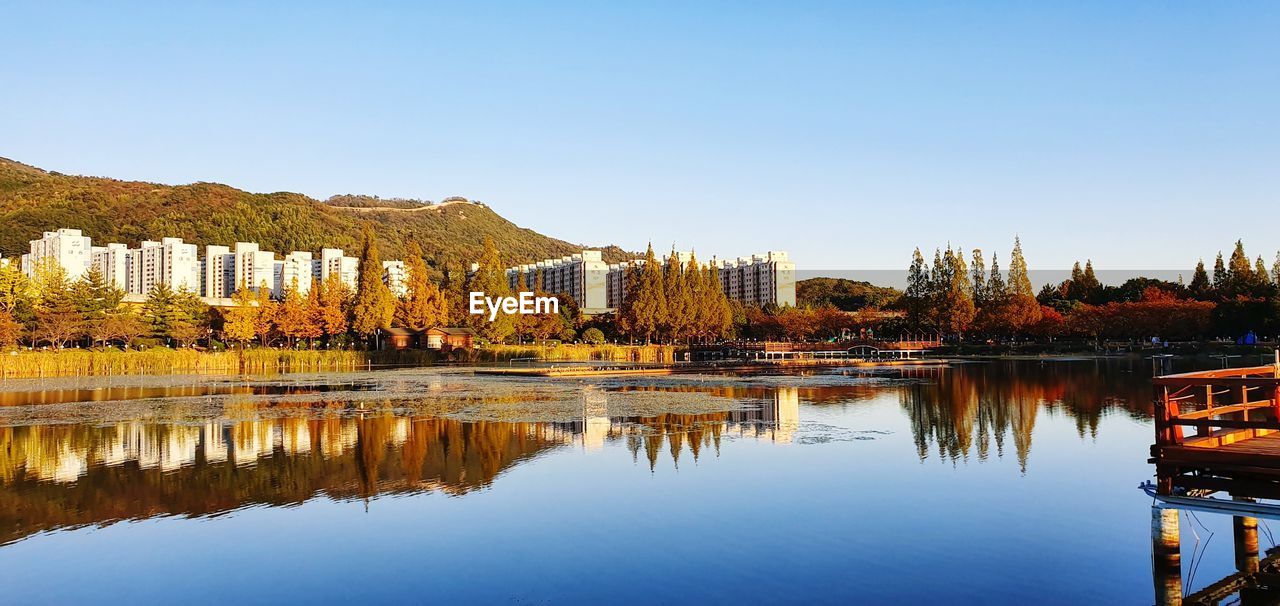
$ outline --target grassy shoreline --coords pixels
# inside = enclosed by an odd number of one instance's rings
[[[444,362],[467,363],[498,363],[527,358],[555,362],[578,361],[645,362],[671,362],[678,349],[672,346],[562,345],[548,347],[508,345],[496,346],[474,351],[457,351],[447,354],[425,350],[379,351],[344,350],[281,350],[265,348],[213,352],[184,349],[157,348],[139,351],[113,349],[97,350],[72,349],[56,351],[16,351],[0,353],[0,379],[84,376],[186,374],[225,374],[290,372],[356,371],[385,366],[426,366]]]

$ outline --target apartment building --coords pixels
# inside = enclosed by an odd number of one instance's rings
[[[130,252],[127,245],[119,243],[110,243],[105,246],[91,246],[91,266],[97,269],[106,284],[128,293],[130,280],[131,260]]]
[[[262,251],[257,243],[236,242],[234,252],[234,284],[236,289],[243,287],[252,290],[264,289],[273,294],[276,290],[275,252]]]
[[[78,280],[88,271],[92,263],[91,252],[92,247],[91,240],[78,229],[69,229],[63,228],[55,231],[45,232],[39,240],[30,240],[29,245],[29,252],[21,256],[21,270],[30,277],[39,265],[50,260],[62,267],[69,281]]]
[[[276,297],[283,297],[285,290],[293,288],[305,296],[310,292],[314,281],[314,265],[311,252],[294,251],[284,256],[282,261],[276,261],[277,274],[276,285]]]
[[[404,262],[399,260],[382,261],[383,271],[383,282],[393,294],[398,297],[404,297],[407,293],[407,283],[408,277]]]
[[[746,304],[761,306],[771,304],[779,306],[796,306],[795,281],[795,267],[785,251],[770,251],[764,254],[738,258],[733,261],[725,261],[718,264],[722,289],[731,300],[741,301]]]
[[[510,289],[515,290],[519,283],[523,283],[526,289],[540,290],[552,294],[566,294],[573,298],[583,313],[590,314],[604,313],[608,311],[607,288],[610,266],[603,261],[601,250],[584,250],[580,253],[506,269]]]
[[[205,256],[203,264],[202,296],[209,299],[223,299],[231,297],[234,293],[236,282],[235,266],[236,267],[235,255],[228,246],[208,245],[205,249]]]
[[[322,282],[328,279],[330,275],[336,274],[343,283],[353,290],[357,288],[358,280],[359,260],[354,257],[345,256],[343,249],[326,248],[321,250],[321,256],[319,262],[319,269],[315,273]]]

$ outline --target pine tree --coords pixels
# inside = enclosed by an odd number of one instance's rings
[[[1272,280],[1261,254],[1256,259],[1255,267],[1253,275],[1254,289],[1255,294],[1265,294],[1267,288],[1272,285]]]
[[[151,328],[151,334],[152,338],[170,340],[172,330],[179,318],[177,309],[174,302],[174,294],[166,283],[162,282],[152,287],[143,305],[142,316]]]
[[[84,326],[82,317],[77,309],[63,268],[51,258],[47,258],[37,266],[31,283],[36,296],[34,313],[35,327],[32,333],[32,340],[36,343],[47,342],[56,349],[62,348],[65,344],[78,338],[83,334]]]
[[[374,234],[371,226],[366,225],[363,235],[363,241],[359,265],[359,274],[351,328],[358,334],[368,339],[376,338],[379,332],[390,327],[395,313],[395,300],[382,278],[383,269]]]

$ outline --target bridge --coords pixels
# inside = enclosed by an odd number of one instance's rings
[[[918,358],[941,345],[940,339],[936,338],[887,340],[853,339],[813,342],[771,341],[730,341],[714,344],[690,346],[693,360],[745,359],[752,360],[849,359],[854,360],[889,359],[907,359]]]

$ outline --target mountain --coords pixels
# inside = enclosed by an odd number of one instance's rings
[[[796,285],[797,305],[801,307],[824,307],[830,304],[844,311],[854,311],[870,308],[881,309],[897,301],[902,293],[894,288],[877,286],[865,281],[856,281],[840,278],[819,277],[798,281]]]
[[[29,250],[28,241],[47,231],[62,227],[82,229],[97,244],[120,242],[135,246],[139,241],[178,236],[201,247],[210,244],[231,245],[238,241],[256,242],[279,255],[295,250],[318,252],[323,247],[343,248],[353,255],[358,251],[360,230],[365,223],[373,224],[383,258],[401,258],[408,242],[417,241],[433,268],[466,267],[479,258],[484,238],[493,238],[508,264],[519,264],[581,252],[585,246],[549,237],[511,223],[482,203],[454,197],[437,204],[416,200],[385,200],[372,196],[340,195],[323,202],[295,192],[251,193],[217,183],[173,185],[59,174],[0,157],[0,256],[16,256]],[[601,248],[606,261],[616,262],[633,256],[614,245]]]

